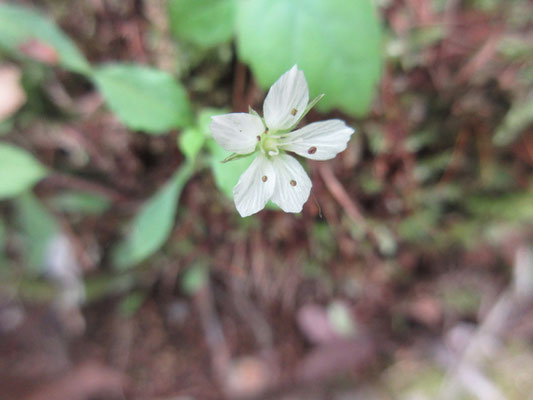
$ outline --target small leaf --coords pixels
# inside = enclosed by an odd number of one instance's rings
[[[146,293],[139,291],[135,291],[130,293],[119,303],[118,308],[119,313],[122,317],[127,318],[131,317],[140,309],[147,297]]]
[[[176,172],[169,182],[144,204],[140,212],[135,218],[133,222],[130,234],[116,248],[113,256],[115,265],[119,268],[127,268],[144,260],[156,252],[165,242],[171,233],[176,213],[179,196],[184,186],[192,175],[193,171],[193,167],[191,163],[186,163]]]
[[[59,227],[54,217],[33,194],[28,192],[16,199],[15,203],[18,223],[22,230],[24,242],[24,250],[23,255],[28,266],[35,272],[39,272],[43,270],[44,266],[44,261],[51,241],[59,231]]]
[[[193,295],[205,286],[208,280],[209,276],[207,266],[203,263],[199,262],[199,263],[188,268],[182,277],[181,284],[183,291],[189,295]]]
[[[368,110],[374,95],[382,67],[382,37],[381,28],[375,8],[371,0],[348,1],[344,0],[255,0],[238,2],[237,25],[237,41],[240,58],[250,66],[260,85],[266,89],[295,64],[304,71],[309,84],[311,95],[326,94],[325,98],[317,105],[317,110],[326,111],[337,108],[354,115],[364,115]]]
[[[64,213],[76,213],[88,215],[97,215],[102,213],[108,209],[110,205],[110,202],[107,198],[93,194],[86,193],[86,192],[71,191],[69,192],[63,193],[56,196],[50,200],[52,206]]]
[[[57,62],[65,68],[71,71],[86,75],[90,74],[91,68],[88,62],[68,36],[63,33],[53,22],[31,9],[11,4],[0,4],[0,47],[14,54],[23,55],[22,50],[27,49],[30,44],[41,44],[41,48],[47,47],[56,54],[58,58]]]
[[[216,184],[218,187],[228,198],[233,199],[233,189],[242,174],[249,166],[255,157],[249,157],[237,159],[230,163],[226,164],[220,162],[232,155],[222,148],[213,140],[208,143],[208,147],[211,153],[210,162]]]
[[[233,34],[235,11],[235,0],[170,0],[169,5],[169,11],[170,23],[172,31],[177,38],[185,40],[205,48],[211,47],[230,40]]]
[[[198,128],[187,128],[180,135],[178,144],[181,151],[185,156],[188,160],[193,161],[194,160],[205,143],[206,137]]]
[[[533,93],[524,101],[515,103],[513,105],[496,131],[493,138],[493,142],[495,145],[502,146],[508,145],[517,140],[526,128],[533,123]]]
[[[4,143],[0,143],[0,200],[16,196],[29,189],[40,180],[46,176],[47,172],[46,168],[39,163],[33,156],[20,148]]]
[[[103,66],[95,69],[94,79],[108,104],[126,126],[132,129],[145,131],[155,134],[161,134],[171,129],[185,126],[189,124],[191,116],[191,110],[186,91],[179,82],[166,72],[145,66],[130,64],[120,64],[116,63]]]

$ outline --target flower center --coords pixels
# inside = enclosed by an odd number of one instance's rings
[[[274,136],[264,133],[260,139],[259,144],[261,151],[265,154],[269,156],[271,156],[279,154],[278,143],[277,137],[272,137]]]

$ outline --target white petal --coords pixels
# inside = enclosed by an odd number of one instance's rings
[[[299,118],[304,112],[309,100],[308,86],[303,71],[299,71],[296,65],[278,79],[270,89],[264,103],[264,115],[266,124],[270,130],[278,130],[290,128]]]
[[[282,154],[272,158],[272,161],[276,175],[276,185],[271,200],[280,207],[283,211],[296,213],[301,211],[309,196],[312,184],[306,172],[299,162],[294,158],[286,154]]]
[[[248,168],[241,176],[237,184],[233,190],[234,199],[236,207],[241,216],[244,217],[251,215],[263,209],[268,201],[271,197],[275,187],[276,177],[272,163],[268,158],[261,153],[258,153],[257,157]]]
[[[291,151],[304,157],[317,160],[327,160],[333,158],[340,152],[346,149],[347,143],[354,132],[354,129],[348,126],[341,120],[328,120],[310,124],[287,135],[288,136],[280,141],[280,147],[285,150]]]
[[[259,136],[264,132],[265,128],[260,117],[245,113],[231,113],[212,117],[210,129],[216,142],[227,151],[242,154],[247,154],[254,151],[258,142],[257,136]]]

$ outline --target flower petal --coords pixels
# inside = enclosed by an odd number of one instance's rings
[[[309,196],[312,185],[311,181],[306,172],[299,162],[294,158],[286,154],[282,154],[272,158],[272,161],[276,176],[276,185],[271,200],[280,207],[283,211],[296,213],[301,211]]]
[[[333,158],[340,152],[346,149],[347,143],[354,132],[354,129],[348,126],[341,120],[336,119],[312,123],[287,135],[279,144],[282,149],[291,151],[301,156],[316,160],[327,160]]]
[[[305,110],[309,100],[309,95],[308,86],[303,71],[298,70],[295,64],[291,69],[280,77],[269,90],[264,103],[264,115],[267,126],[271,130],[276,130],[289,129],[299,118]]]
[[[247,154],[254,151],[258,142],[257,136],[259,136],[264,132],[265,128],[260,117],[245,113],[231,113],[212,117],[210,129],[216,142],[227,151],[242,154]]]
[[[258,153],[257,157],[248,168],[241,176],[237,184],[233,190],[234,199],[236,207],[240,215],[244,217],[251,215],[263,209],[268,201],[271,197],[275,187],[276,177],[272,163],[264,154]]]

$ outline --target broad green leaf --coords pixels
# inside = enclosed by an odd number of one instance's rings
[[[54,217],[50,213],[32,193],[28,192],[17,198],[15,203],[17,214],[17,221],[22,231],[25,247],[24,255],[27,266],[34,271],[41,271],[45,264],[43,264],[50,241],[59,231],[59,227]]]
[[[107,198],[93,194],[86,193],[86,192],[72,191],[60,194],[51,199],[51,205],[62,212],[85,214],[89,215],[100,214],[107,210],[110,206],[110,202]]]
[[[170,23],[172,31],[177,38],[185,40],[195,44],[201,47],[207,48],[230,40],[233,34],[235,14],[235,0],[170,0],[169,5],[169,13]]]
[[[169,236],[173,228],[179,197],[182,189],[192,175],[193,171],[192,163],[185,163],[174,175],[169,182],[144,204],[140,212],[133,221],[130,234],[120,243],[115,250],[114,257],[114,263],[119,268],[127,268],[144,260],[154,253],[162,246]]]
[[[88,62],[68,36],[61,31],[54,23],[39,13],[27,8],[10,4],[0,4],[0,47],[10,52],[20,54],[21,47],[35,41],[51,47],[56,54],[60,65],[69,70],[83,74],[90,74],[91,68]]]
[[[254,155],[244,158],[239,159],[226,163],[221,163],[224,159],[231,155],[231,153],[226,151],[213,140],[208,142],[208,147],[211,153],[210,162],[215,182],[218,187],[228,198],[233,199],[233,189],[243,172],[247,169],[254,159]]]
[[[169,74],[163,71],[140,65],[115,63],[96,68],[94,72],[94,79],[108,104],[126,126],[132,129],[144,131],[155,134],[161,134],[171,129],[185,126],[189,124],[191,116],[191,111],[187,94],[182,85]]]
[[[0,143],[0,200],[16,196],[26,190],[31,188],[36,183],[47,175],[47,170],[30,154],[18,147],[4,143]]]
[[[337,108],[354,115],[362,115],[367,112],[371,103],[382,68],[382,40],[381,27],[372,0],[256,0],[252,1],[240,0],[238,4],[237,23],[237,39],[240,58],[250,66],[260,85],[266,89],[295,64],[303,70],[310,86],[311,98],[323,93],[324,97],[317,105],[317,109],[326,111]]]
[[[197,127],[185,129],[181,134],[178,141],[179,147],[181,151],[185,156],[190,161],[194,160],[205,143],[206,137]]]

